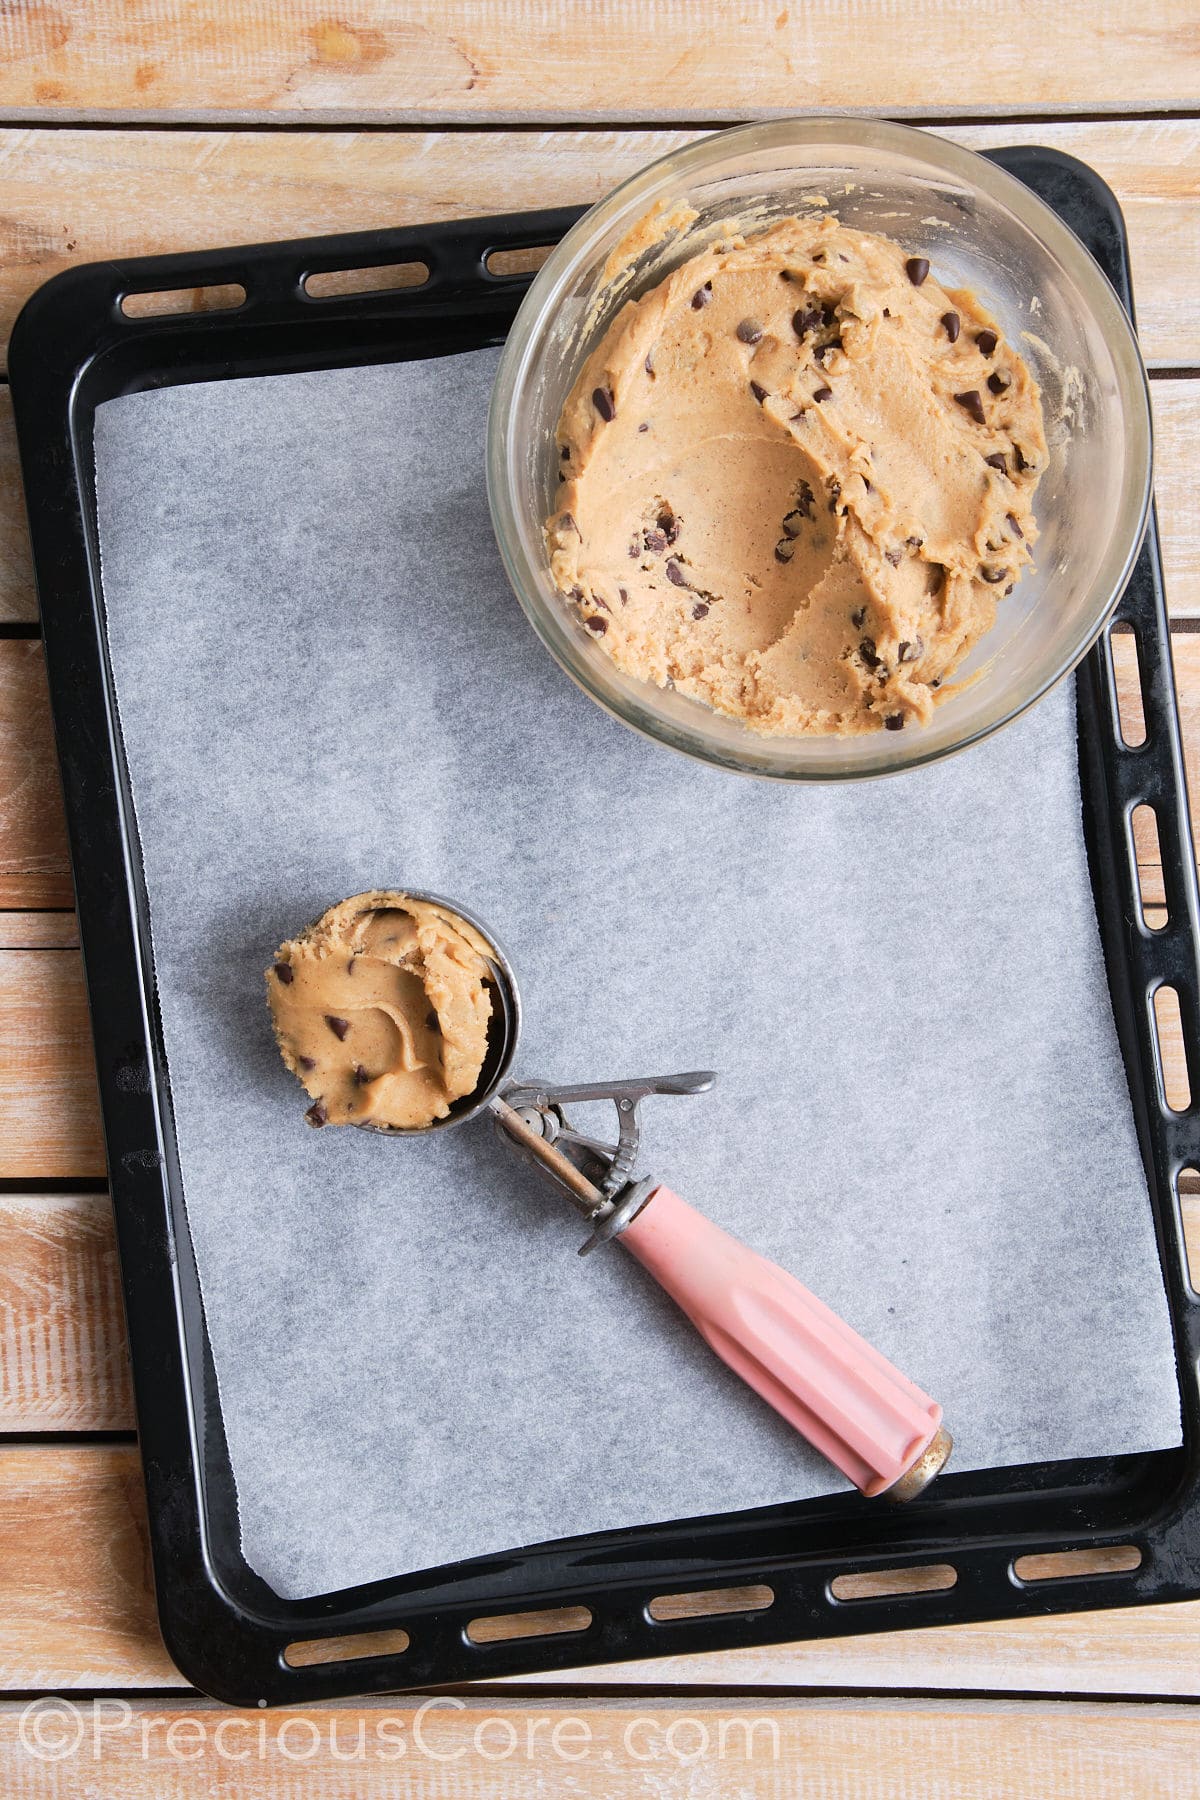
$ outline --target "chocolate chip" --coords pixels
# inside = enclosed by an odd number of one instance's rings
[[[668,543],[674,543],[680,534],[681,522],[670,510],[665,510],[658,515],[656,522],[658,529],[664,533]]]
[[[646,433],[649,429],[649,422],[643,422],[638,427],[638,433]]]
[[[604,619],[594,616],[590,616],[584,620],[586,627],[597,635],[603,635],[608,629],[607,623]]]
[[[644,533],[644,543],[647,550],[657,554],[666,550],[667,540],[665,533],[655,530]]]
[[[609,604],[599,593],[593,593],[592,599],[595,605],[607,612],[611,611]]]
[[[768,396],[765,388],[755,381],[751,381],[749,385],[751,393],[757,402],[761,405]]]
[[[1013,446],[1014,456],[1018,472],[1024,472],[1032,470],[1035,466],[1026,459],[1019,444],[1014,441]]]
[[[819,347],[814,351],[814,359],[823,367],[826,358],[831,352],[843,350],[843,339],[839,336],[832,339],[826,344]]]
[[[994,330],[986,329],[976,334],[975,341],[978,348],[985,357],[989,357],[994,353],[999,340],[998,335]]]
[[[1004,592],[1005,597],[1009,596],[1013,591],[1014,584],[1010,584],[1005,587]]]
[[[366,1086],[371,1079],[370,1075],[362,1064],[356,1064],[354,1070],[354,1077],[356,1084]]]
[[[923,284],[929,273],[930,265],[928,259],[920,257],[908,258],[905,264],[906,272],[911,283],[918,287]]]
[[[867,609],[864,605],[851,613],[851,622],[855,629],[861,629],[865,621]]]
[[[328,1027],[340,1041],[344,1041],[350,1028],[349,1021],[335,1015],[325,1015],[325,1021]]]
[[[803,511],[797,508],[785,515],[782,521],[782,528],[787,538],[800,537],[805,519],[811,518],[811,511]]]
[[[1007,475],[1007,462],[1004,453],[998,452],[987,455],[983,459],[986,465]]]
[[[892,316],[890,309],[885,306],[882,310],[882,317],[890,319]]]
[[[898,546],[887,550],[885,553],[885,559],[892,567],[898,567],[902,558],[902,551]]]
[[[1012,379],[1011,375],[1002,371],[995,371],[987,379],[987,386],[992,393],[998,396],[1002,394],[1010,387]]]
[[[875,669],[881,667],[882,659],[878,656],[874,640],[868,637],[864,637],[859,644],[859,654],[861,659],[868,668]]]
[[[294,971],[290,963],[281,961],[273,965],[273,971],[280,984],[289,985],[294,981]]]
[[[970,390],[965,392],[953,395],[955,400],[972,418],[976,423],[983,425],[986,421],[981,396],[977,390]]]
[[[323,1127],[327,1122],[328,1114],[323,1100],[318,1100],[305,1111],[305,1119],[314,1127]]]
[[[941,316],[940,322],[945,330],[948,339],[951,344],[956,342],[960,333],[960,317],[955,311],[949,311]]]
[[[815,403],[820,404],[831,398],[833,392],[831,388],[827,386],[823,386],[813,391],[812,398]]]
[[[936,677],[929,682],[929,686],[931,690],[939,689],[942,684],[942,677]]]
[[[775,558],[778,562],[786,564],[794,557],[796,545],[792,539],[785,537],[776,544],[774,551]]]
[[[810,332],[821,324],[823,320],[823,313],[820,307],[799,308],[793,315],[792,322],[793,329],[798,337],[802,339]]]
[[[693,606],[692,613],[693,619],[698,620],[706,616],[709,610],[709,604],[705,602],[699,602]]]
[[[644,360],[644,368],[646,373],[653,378],[655,374],[652,358],[652,352],[648,352]]]
[[[622,605],[627,605],[629,597],[626,587],[618,586],[618,594]]]
[[[616,417],[614,400],[611,391],[605,387],[601,386],[593,390],[592,399],[596,411],[604,421],[610,422]]]
[[[902,640],[899,645],[898,652],[898,659],[901,664],[918,660],[924,650],[924,644],[922,638],[918,635],[911,641]]]
[[[568,593],[568,597],[577,603],[582,601],[584,597],[584,592],[583,587],[577,584],[570,589]]]
[[[1018,538],[1023,539],[1025,535],[1016,516],[1011,511],[1006,514],[1006,520],[1009,525],[1011,530]]]
[[[841,486],[835,477],[829,480],[829,510],[831,513],[835,512],[837,504],[841,496]]]
[[[1008,578],[1009,572],[1007,568],[990,567],[986,565],[980,565],[979,573],[982,580],[990,585],[996,585]]]
[[[298,1066],[307,1072],[309,1072],[316,1068],[316,1060],[310,1057],[298,1054],[296,1058]]]
[[[736,334],[739,340],[748,345],[755,345],[762,339],[764,332],[762,325],[754,318],[746,318],[739,323],[736,329]]]
[[[902,713],[897,713],[885,716],[883,723],[886,730],[893,731],[897,731],[904,728],[905,718]]]
[[[693,294],[691,304],[693,309],[699,310],[706,306],[713,298],[711,281],[705,283]]]
[[[667,577],[676,586],[690,590],[690,584],[685,577],[679,563],[673,558],[669,558],[665,566]]]
[[[915,551],[923,547],[924,539],[918,536],[910,536],[905,539],[906,546]]]

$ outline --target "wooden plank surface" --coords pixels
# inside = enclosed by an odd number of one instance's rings
[[[133,1423],[133,1407],[111,1206],[107,1194],[0,1194],[0,1432],[129,1430]]]
[[[446,133],[73,130],[0,129],[0,336],[5,336],[22,302],[45,278],[76,262],[407,224],[595,199],[653,158],[698,134],[678,131],[601,130]],[[1144,351],[1151,364],[1200,363],[1200,294],[1196,279],[1196,246],[1200,225],[1200,121],[1155,121],[940,128],[976,149],[1007,142],[1045,142],[1091,162],[1109,181],[1126,211]]]
[[[103,1175],[105,1166],[86,1001],[78,952],[52,948],[48,950],[0,950],[0,1119],[0,1179],[30,1181]]]
[[[0,1709],[0,1783],[21,1800],[86,1795],[111,1800],[192,1800],[198,1793],[236,1800],[384,1800],[530,1800],[531,1795],[603,1795],[605,1800],[767,1800],[892,1800],[915,1795],[974,1800],[1185,1800],[1200,1793],[1200,1715],[1182,1706],[865,1700],[690,1700],[682,1705],[648,1690],[644,1697],[597,1703],[552,1699],[525,1705],[493,1697],[396,1698],[369,1704],[272,1713],[232,1712],[209,1703],[99,1702],[70,1711],[61,1704],[42,1707],[44,1741],[60,1747],[61,1760],[39,1762],[26,1746],[37,1742],[38,1720],[13,1702]]]
[[[402,9],[381,0],[197,0],[127,0],[118,8],[74,0],[23,0],[0,11],[0,105],[11,115],[102,116],[113,111],[169,120],[202,116],[396,120],[725,118],[802,109],[888,106],[893,112],[1134,110],[1191,105],[1200,83],[1200,47],[1190,0],[1142,0],[1129,8],[1075,0],[1032,10],[1015,0],[995,0],[983,27],[974,9],[930,0],[859,0],[852,11],[832,0],[780,5],[778,0],[748,0],[735,10],[706,9],[702,24],[685,0],[660,0],[652,9],[629,0],[552,0],[496,7],[473,0],[410,0]]]
[[[70,906],[73,900],[59,783],[41,647],[35,640],[0,640],[0,906],[23,909]]]

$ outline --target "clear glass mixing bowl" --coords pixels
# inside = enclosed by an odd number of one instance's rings
[[[1010,722],[1072,669],[1096,639],[1116,605],[1144,533],[1151,490],[1151,431],[1146,377],[1132,328],[1108,280],[1072,232],[1016,178],[972,152],[923,131],[878,121],[812,116],[737,128],[706,137],[653,163],[592,208],[560,242],[530,286],[504,348],[490,407],[487,454],[489,499],[498,543],[514,590],[541,641],[590,697],[633,728],[671,747],[732,770],[787,779],[830,780],[894,772],[945,756]],[[928,726],[848,738],[764,736],[671,689],[660,689],[619,671],[551,582],[543,531],[557,487],[556,424],[581,364],[620,307],[737,222],[747,230],[803,212],[832,212],[848,224],[887,235],[930,261],[943,284],[974,290],[1025,356],[1043,390],[1050,458],[1037,491],[1036,567],[1001,604],[996,625],[978,644]],[[630,233],[656,208],[666,217],[682,205],[697,214],[612,274]]]

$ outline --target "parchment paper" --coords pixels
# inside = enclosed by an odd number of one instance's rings
[[[479,1123],[416,1143],[303,1124],[304,1097],[273,1049],[262,974],[276,944],[341,896],[373,886],[410,884],[456,897],[488,921],[517,964],[527,1016],[516,1072],[569,1081],[714,1066],[721,1082],[708,1097],[648,1102],[642,1166],[796,1274],[943,1402],[959,1468],[1168,1447],[1181,1435],[1169,1322],[1086,872],[1069,686],[996,739],[946,764],[878,784],[803,790],[712,771],[639,739],[583,697],[540,648],[508,588],[492,540],[481,465],[492,351],[416,364],[176,387],[109,401],[96,418],[98,501],[109,637],[152,911],[154,956],[185,1187],[249,1562],[281,1595],[296,1597],[557,1536],[813,1496],[845,1484],[717,1361],[619,1247],[579,1260],[580,1221]]]

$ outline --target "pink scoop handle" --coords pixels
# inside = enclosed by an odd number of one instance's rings
[[[618,1239],[673,1298],[719,1357],[869,1497],[883,1493],[907,1474],[927,1451],[940,1427],[943,1409],[792,1276],[705,1218],[666,1186],[658,1186]]]

